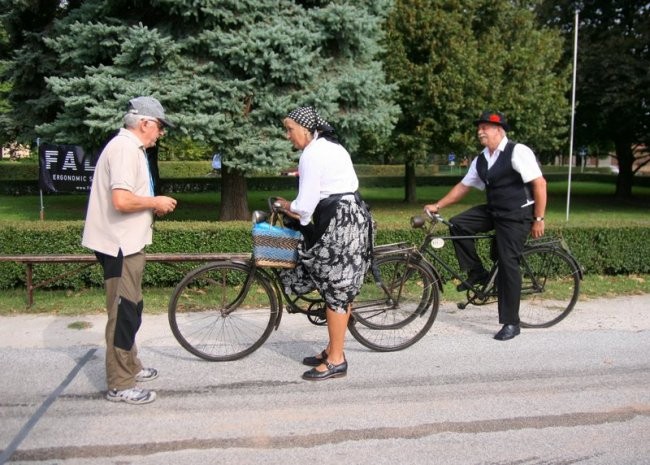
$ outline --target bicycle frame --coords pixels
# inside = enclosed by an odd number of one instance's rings
[[[439,235],[430,232],[427,233],[423,242],[417,250],[422,257],[426,259],[433,259],[438,264],[444,268],[452,277],[468,284],[460,273],[456,271],[458,268],[453,267],[436,253],[431,243],[433,239],[440,239],[444,241],[451,240],[451,241],[467,239],[477,240],[492,239],[496,236],[492,234],[471,235],[463,236]],[[492,281],[495,275],[496,268],[498,268],[498,264],[495,262],[490,272],[490,281]],[[474,286],[471,286],[477,293],[481,291]],[[434,270],[436,267],[428,260]],[[440,274],[436,270],[436,274]]]
[[[316,292],[303,295],[288,295],[282,284],[281,269],[257,267],[253,258],[232,257],[203,265],[188,272],[173,290],[168,307],[168,318],[172,332],[180,344],[192,354],[209,361],[229,361],[239,359],[257,350],[280,325],[285,304],[288,312],[305,314],[312,324],[326,324],[326,303]],[[367,273],[353,307],[347,330],[359,343],[372,350],[383,352],[402,350],[413,345],[427,334],[434,322],[440,305],[440,293],[443,289],[442,271],[462,280],[459,272],[436,251],[440,241],[466,239],[493,239],[493,234],[454,236],[434,233],[434,225],[439,220],[432,218],[423,242],[418,246],[407,243],[389,244],[375,247],[372,274]],[[528,242],[522,255],[520,270],[522,274],[522,327],[550,327],[562,320],[573,308],[578,298],[582,271],[561,240],[546,240]],[[468,286],[466,303],[457,304],[460,309],[470,303],[482,305],[493,301],[498,264],[494,263],[487,285]]]
[[[232,305],[233,309],[237,307],[248,292],[255,273],[259,271],[272,285],[275,291],[279,309],[275,324],[275,330],[279,327],[285,305],[289,313],[300,313],[306,315],[312,324],[322,325],[326,323],[324,311],[325,301],[321,298],[312,298],[305,294],[296,295],[295,298],[290,298],[281,284],[280,269],[276,268],[267,268],[257,267],[253,260],[248,261],[234,260],[233,261],[250,266],[250,272],[247,281],[240,294]],[[374,258],[397,253],[411,253],[415,250],[411,244],[403,242],[377,246],[374,250]],[[368,272],[373,274],[376,283],[384,292],[386,296],[392,295],[390,291],[375,270],[371,268]],[[307,309],[300,307],[297,303],[300,299],[310,305]],[[355,310],[372,308],[373,304],[353,308]],[[401,297],[401,288],[397,296],[397,302]],[[316,304],[322,304],[320,308],[311,308]],[[432,270],[435,276],[436,270]]]
[[[439,265],[453,277],[459,280],[468,287],[468,292],[472,292],[476,295],[468,299],[475,304],[476,298],[483,300],[491,296],[498,271],[498,261],[495,260],[489,272],[488,282],[482,288],[476,285],[470,285],[457,270],[457,268],[451,265],[437,254],[432,243],[436,238],[443,241],[472,240],[478,240],[493,239],[497,236],[493,233],[458,236],[447,234],[438,234],[434,232],[435,225],[439,222],[449,227],[453,225],[437,214],[430,215],[429,226],[422,243],[416,250],[419,259],[423,259],[429,264],[436,275],[440,276],[434,264]],[[580,280],[583,276],[583,269],[572,254],[564,240],[557,238],[541,238],[527,241],[524,247],[525,251],[537,247],[541,248],[546,247],[556,248],[564,251],[578,269]],[[413,217],[410,224],[415,228],[424,226],[426,223]],[[542,289],[541,285],[535,280],[533,284],[536,289]],[[523,264],[529,272],[531,271],[524,259]]]

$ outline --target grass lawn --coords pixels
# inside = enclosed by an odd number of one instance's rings
[[[546,217],[546,224],[551,227],[576,226],[593,226],[650,225],[650,188],[644,187],[634,188],[632,201],[620,202],[614,198],[614,184],[572,182],[569,206],[569,220],[567,224],[567,182],[555,182],[548,185],[549,196]],[[449,186],[429,186],[417,188],[418,203],[412,204],[403,203],[404,188],[361,188],[362,197],[370,204],[379,226],[406,226],[411,216],[421,214],[423,205],[437,200],[449,190]],[[219,193],[184,193],[173,195],[179,201],[176,211],[159,221],[216,221],[218,217],[220,197]],[[44,217],[46,221],[84,220],[87,196],[82,194],[44,195]],[[39,221],[40,196],[24,196],[16,197],[0,196],[0,221]],[[265,192],[251,191],[248,198],[250,210],[267,210],[267,196],[276,195],[291,199],[295,197],[296,191]],[[449,217],[471,206],[484,202],[484,194],[474,189],[462,202],[442,211],[443,215]]]

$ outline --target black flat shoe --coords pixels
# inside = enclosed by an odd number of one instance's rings
[[[505,324],[502,328],[494,337],[494,339],[503,341],[512,339],[513,338],[520,334],[520,325],[513,325]]]
[[[316,356],[312,356],[303,358],[302,363],[303,364],[307,366],[317,367],[318,366],[326,361],[328,356],[327,351],[323,350],[320,355],[320,357]]]
[[[488,271],[484,271],[480,273],[470,274],[465,281],[460,283],[456,288],[458,292],[461,292],[469,289],[475,285],[479,284],[483,286],[488,283],[489,275]],[[464,283],[467,282],[467,284]]]
[[[314,368],[310,370],[305,372],[302,376],[303,379],[313,381],[325,380],[325,379],[342,377],[346,376],[348,365],[346,360],[338,365],[334,365],[330,363],[326,359],[320,363],[327,365],[327,370],[321,372]]]

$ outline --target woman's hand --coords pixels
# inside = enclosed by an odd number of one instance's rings
[[[281,197],[276,197],[273,206],[280,210],[281,210],[285,213],[290,213],[291,211],[290,206],[291,208],[291,202]]]
[[[294,219],[299,220],[300,218],[299,214],[291,211],[291,202],[281,197],[276,197],[273,203],[274,208],[281,213],[286,215]]]

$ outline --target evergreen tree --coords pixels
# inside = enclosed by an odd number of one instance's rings
[[[49,0],[0,0],[0,21],[2,22],[3,38],[0,54],[2,61],[0,78],[2,93],[8,108],[3,108],[0,114],[0,129],[5,139],[31,145],[37,135],[34,127],[55,117],[58,106],[55,99],[46,91],[45,77],[55,73],[55,61],[43,43],[43,39],[48,33],[55,19],[65,15],[69,8],[75,8],[81,0],[70,0],[66,2],[60,2]]]
[[[359,135],[365,132],[384,133],[390,131],[397,108],[389,102],[391,87],[385,83],[381,65],[374,59],[380,51],[378,44],[385,1],[201,0],[87,0],[71,10],[67,16],[55,22],[52,31],[43,41],[58,69],[47,78],[49,95],[56,98],[60,106],[56,116],[37,128],[40,134],[52,141],[81,144],[89,150],[96,148],[110,131],[118,126],[128,100],[137,95],[151,94],[159,99],[178,128],[168,132],[167,139],[186,141],[205,147],[206,158],[216,151],[222,154],[221,220],[248,219],[246,176],[259,170],[286,166],[295,156],[285,138],[281,120],[295,106],[313,105],[335,126],[352,153],[359,145]]]
[[[415,203],[415,164],[427,160],[433,154],[445,154],[452,152],[472,158],[478,151],[475,128],[472,123],[485,108],[505,112],[513,129],[509,137],[526,143],[542,156],[559,149],[565,138],[569,121],[569,106],[565,94],[570,82],[566,67],[558,70],[562,49],[559,33],[538,26],[528,3],[503,0],[397,0],[388,20],[386,70],[389,80],[399,85],[397,100],[403,110],[395,130],[394,151],[403,153],[407,174],[405,199]]]
[[[575,9],[579,9],[579,28],[576,91],[575,138],[578,145],[613,148],[618,159],[619,171],[616,187],[616,196],[621,199],[631,198],[634,173],[650,162],[650,4],[644,0],[593,0],[578,2],[566,0],[552,1],[544,0],[538,10],[542,23],[560,27],[566,36],[565,61],[572,64],[573,56]]]

